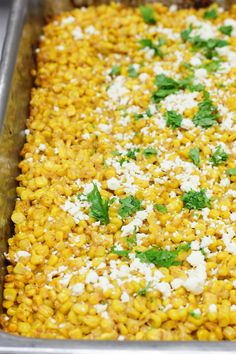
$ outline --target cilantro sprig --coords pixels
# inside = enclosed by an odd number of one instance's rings
[[[195,115],[193,119],[193,123],[197,126],[201,126],[203,128],[208,128],[212,126],[217,124],[217,120],[219,116],[217,108],[213,103],[208,92],[205,91],[203,101],[201,101],[198,105],[198,111]]]
[[[141,48],[146,48],[146,47],[154,50],[154,55],[156,56],[160,56],[158,57],[163,58],[164,55],[162,51],[161,50],[161,46],[165,44],[165,40],[163,39],[158,39],[160,40],[156,43],[155,43],[150,39],[141,39],[139,42],[141,46]]]
[[[138,290],[137,292],[137,296],[144,296],[148,293],[147,292],[151,285],[151,281],[150,283],[149,281],[145,287]]]
[[[182,115],[177,113],[176,111],[172,110],[170,111],[166,111],[164,115],[164,116],[166,119],[166,124],[169,128],[170,127],[175,130],[177,127],[181,127],[181,124],[183,119]]]
[[[203,17],[205,19],[216,19],[218,16],[217,9],[213,8],[213,9],[208,10],[204,12]]]
[[[143,152],[142,152],[145,157],[148,158],[152,156],[157,154],[157,149],[153,147],[148,147],[144,149]]]
[[[154,204],[154,209],[158,211],[159,212],[163,213],[163,214],[167,213],[167,207],[165,205],[159,204]]]
[[[110,76],[116,76],[120,75],[121,71],[121,70],[120,66],[116,65],[114,65],[109,73]]]
[[[131,64],[130,66],[129,64],[128,71],[128,76],[131,78],[136,78],[138,76],[138,72],[135,67],[135,66]]]
[[[125,198],[119,200],[120,204],[120,207],[118,211],[119,217],[120,215],[123,219],[124,218],[133,214],[137,211],[142,210],[141,204],[142,202],[138,199],[133,196],[129,196]]]
[[[210,208],[211,204],[210,203],[210,199],[208,198],[204,189],[201,189],[198,193],[198,191],[191,190],[188,192],[182,195],[182,200],[185,208],[189,209],[190,210],[194,209],[197,210],[201,210],[206,207]]]
[[[219,27],[219,31],[224,34],[228,36],[232,36],[231,35],[233,31],[233,26],[231,25],[223,25]]]
[[[157,20],[156,22],[156,18],[154,12],[154,11],[151,7],[147,6],[140,6],[140,12],[142,16],[145,23],[150,24],[156,24]]]
[[[223,149],[222,145],[219,145],[216,149],[210,160],[213,165],[213,166],[217,166],[223,164],[228,159],[228,155]]]
[[[114,247],[116,246],[112,246],[111,251],[112,253],[122,257],[128,257],[128,256],[130,252],[129,250],[119,250]]]
[[[191,247],[189,243],[186,244],[178,246],[175,250],[169,250],[153,247],[145,251],[136,251],[136,257],[138,257],[142,263],[153,263],[155,266],[160,267],[164,267],[168,268],[172,266],[180,265],[182,263],[177,258],[179,254],[182,250],[186,251],[190,250]]]
[[[191,149],[190,148],[189,155],[190,159],[191,159],[194,164],[194,165],[198,167],[200,162],[200,151],[198,147],[196,147]]]
[[[92,217],[101,222],[101,224],[107,225],[110,221],[108,211],[109,207],[108,206],[108,201],[103,199],[102,198],[100,193],[96,184],[94,184],[93,190],[87,195],[87,199],[91,204],[90,209],[90,213]]]
[[[151,118],[152,116],[152,114],[149,108],[143,113],[134,113],[134,118],[136,121],[141,119],[145,117]]]

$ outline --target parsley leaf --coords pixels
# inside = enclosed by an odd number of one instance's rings
[[[116,65],[114,65],[109,73],[110,76],[116,76],[120,75],[121,71],[121,70],[120,66]]]
[[[153,147],[148,147],[143,150],[143,155],[147,158],[153,155],[156,155],[157,153],[157,149]]]
[[[208,128],[212,126],[217,124],[218,114],[217,108],[214,106],[210,98],[209,92],[205,92],[203,101],[198,104],[198,111],[195,115],[193,119],[193,124],[194,122],[195,126],[200,126],[204,128]]]
[[[147,110],[143,113],[142,114],[134,113],[134,119],[137,120],[141,119],[145,117],[149,117],[148,118],[152,117],[152,114],[149,108],[147,108]]]
[[[149,48],[154,50],[154,55],[156,56],[160,56],[158,57],[163,58],[163,53],[160,48],[164,43],[165,45],[165,40],[160,38],[158,43],[154,43],[151,39],[141,39],[139,42],[142,48],[148,47]]]
[[[233,31],[233,26],[231,25],[223,25],[219,27],[219,31],[224,34],[230,36],[231,36],[231,35]]]
[[[127,161],[125,157],[122,157],[119,162],[121,167],[124,163],[125,162],[129,162],[128,159]]]
[[[207,196],[204,189],[201,189],[199,192],[192,190],[182,195],[182,200],[185,208],[189,209],[190,210],[194,209],[196,210],[200,210],[206,207],[210,208],[210,201]]]
[[[226,174],[230,176],[236,176],[236,168],[230,168],[226,170]]]
[[[145,287],[138,290],[137,295],[138,296],[145,296],[147,292],[151,285],[151,281],[150,283],[149,281]]]
[[[178,127],[181,127],[182,120],[183,118],[181,114],[179,114],[175,111],[171,110],[172,111],[166,111],[164,115],[165,119],[166,117],[166,122],[167,126],[172,128],[175,129]]]
[[[204,12],[203,18],[206,19],[216,19],[218,16],[217,10],[213,8],[214,9],[209,10]]]
[[[210,160],[213,165],[213,166],[217,166],[224,163],[228,158],[228,154],[224,151],[221,145],[219,145],[216,149],[216,150],[212,156]]]
[[[134,65],[129,65],[128,70],[128,76],[131,78],[135,78],[139,75],[138,74],[137,70],[136,70]]]
[[[108,207],[108,202],[107,200],[103,200],[96,184],[95,183],[93,189],[87,196],[87,200],[91,203],[90,210],[91,216],[97,220],[101,222],[101,224],[107,224],[111,221],[109,220]]]
[[[199,166],[200,160],[200,151],[198,147],[196,147],[191,149],[190,148],[189,155],[190,159],[191,159],[194,164],[194,165]]]
[[[179,246],[177,249],[173,250],[160,249],[155,247],[153,247],[145,251],[136,251],[136,255],[140,260],[141,262],[146,263],[152,263],[159,267],[164,267],[168,268],[172,266],[180,265],[181,263],[177,258],[180,252],[180,251],[184,250],[186,251],[190,249],[189,243],[185,245]]]
[[[119,200],[121,205],[118,211],[118,214],[123,218],[124,218],[131,215],[135,212],[141,210],[142,210],[141,203],[142,202],[133,196],[129,196],[125,198]]]
[[[150,24],[156,24],[156,20],[153,9],[151,7],[147,6],[140,6],[140,12],[142,16],[145,23]]]
[[[113,254],[117,254],[119,256],[124,257],[128,257],[130,251],[128,250],[119,250],[115,249],[114,245],[111,249],[111,251]]]
[[[167,213],[167,209],[165,205],[159,204],[155,204],[154,206],[154,210],[155,209],[160,212],[163,213]]]

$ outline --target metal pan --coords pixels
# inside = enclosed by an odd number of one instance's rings
[[[19,153],[24,143],[24,130],[27,117],[32,81],[30,72],[34,65],[34,53],[43,23],[43,19],[61,11],[70,9],[72,5],[69,0],[23,0],[13,0],[8,26],[7,36],[0,66],[0,303],[5,265],[3,253],[7,250],[7,239],[11,234],[10,216],[14,207],[16,186],[15,179],[18,174]],[[227,341],[221,342],[202,342],[198,341],[184,342],[144,342],[92,341],[58,340],[34,339],[15,336],[0,331],[0,353],[49,354],[89,354],[116,353],[129,354],[154,352],[159,354],[178,353],[198,354],[204,352],[213,354],[218,353],[224,354],[236,352],[236,343]],[[74,0],[77,4],[82,5],[88,4],[89,0]],[[189,1],[183,0],[182,4],[189,4]],[[179,3],[180,0],[167,3]],[[228,6],[233,1],[228,1]],[[225,5],[220,1],[220,5]],[[135,3],[131,0],[130,3]]]

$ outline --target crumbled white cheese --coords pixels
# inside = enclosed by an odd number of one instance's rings
[[[71,286],[70,287],[71,291],[73,296],[78,296],[82,294],[84,292],[85,286],[83,283],[77,283]]]
[[[81,29],[78,25],[72,32],[72,36],[73,36],[75,40],[79,40],[83,39],[83,34]]]
[[[107,185],[110,190],[116,190],[120,188],[121,188],[121,183],[117,178],[113,177],[107,180]]]

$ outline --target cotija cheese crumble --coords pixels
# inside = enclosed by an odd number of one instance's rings
[[[178,10],[175,5],[169,8],[156,4],[133,8],[117,4],[77,9],[57,16],[44,29],[37,55],[36,85],[33,89],[25,143],[20,164],[21,173],[18,178],[17,199],[12,219],[15,224],[15,234],[9,241],[8,262],[3,304],[5,312],[1,319],[4,329],[9,332],[29,337],[118,340],[236,340],[236,332],[236,78],[236,5],[228,13],[215,5],[207,9]]]

